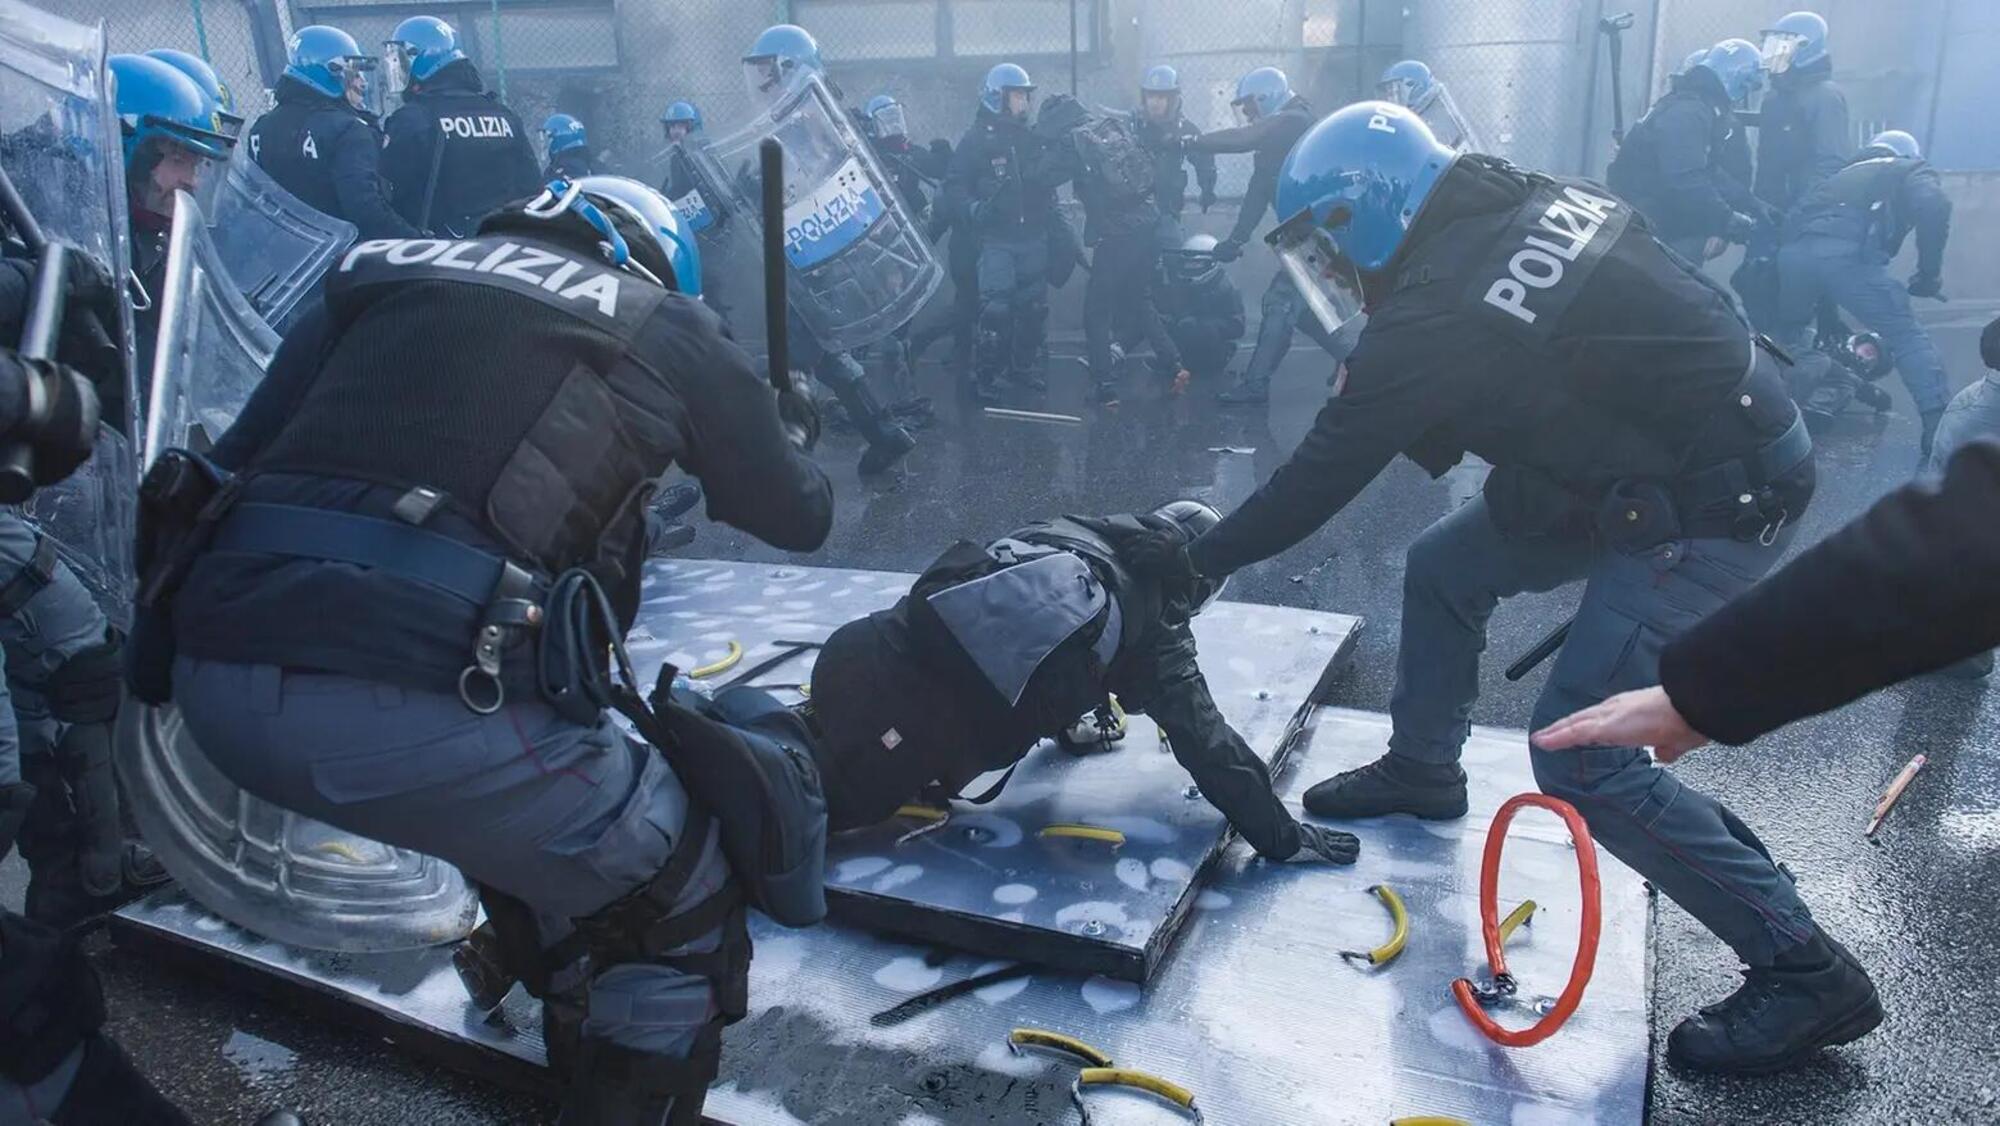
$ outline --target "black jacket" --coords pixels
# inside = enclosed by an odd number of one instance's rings
[[[1227,240],[1245,245],[1254,234],[1265,213],[1273,207],[1278,174],[1291,150],[1317,120],[1309,104],[1302,97],[1295,97],[1277,113],[1239,127],[1203,134],[1191,140],[1188,147],[1191,152],[1215,154],[1248,152],[1254,154],[1252,175],[1245,192],[1237,221]]]
[[[1718,237],[1727,234],[1734,214],[1759,215],[1763,209],[1751,193],[1748,182],[1729,169],[1741,159],[1747,159],[1747,146],[1738,157],[1732,146],[1741,144],[1741,127],[1718,77],[1704,66],[1676,78],[1674,87],[1633,126],[1607,171],[1607,184],[1646,215],[1659,237],[1670,240],[1694,236]]]
[[[253,123],[246,137],[252,159],[280,185],[315,209],[355,224],[361,239],[412,237],[421,232],[392,208],[383,174],[383,136],[373,116],[287,77],[277,82],[276,106]]]
[[[1214,153],[1189,147],[1203,134],[1183,115],[1177,114],[1172,121],[1160,122],[1150,119],[1142,109],[1132,114],[1140,141],[1154,155],[1156,166],[1155,199],[1160,209],[1170,217],[1178,218],[1185,208],[1189,178],[1187,169],[1192,166],[1196,183],[1202,196],[1212,196],[1218,179]]]
[[[506,203],[532,196],[541,188],[540,165],[528,133],[518,116],[484,88],[477,70],[468,59],[448,65],[422,84],[410,87],[403,104],[386,122],[388,136],[381,167],[391,186],[395,210],[411,223],[441,233],[469,235],[484,215]]]
[[[1099,531],[1107,521],[1070,517],[1014,531],[1007,539],[1058,547],[1083,560],[1122,610],[1119,643],[1109,661],[1101,664],[1091,652],[1104,627],[1101,622],[1084,625],[1044,661],[1011,707],[984,681],[958,643],[937,633],[920,603],[932,594],[997,570],[988,549],[961,541],[933,562],[897,606],[844,625],[830,637],[814,668],[812,702],[821,739],[814,749],[826,790],[830,825],[837,829],[875,823],[934,784],[953,794],[981,773],[1010,767],[1115,692],[1125,709],[1152,717],[1167,737],[1172,751],[1206,796],[1261,854],[1283,860],[1298,850],[1296,822],[1274,795],[1265,763],[1222,718],[1201,675],[1191,631],[1161,624],[1157,586],[1129,576]]]
[[[1895,157],[1871,157],[1855,161],[1815,186],[1798,202],[1786,226],[1787,237],[1822,236],[1850,240],[1885,258],[1894,258],[1909,235],[1915,232],[1919,258],[1917,273],[1934,277],[1941,272],[1944,249],[1949,235],[1952,204],[1944,192],[1938,172],[1924,160]]]
[[[1194,322],[1212,326],[1218,342],[1229,343],[1240,339],[1246,332],[1246,313],[1242,293],[1223,270],[1216,268],[1211,275],[1199,282],[1186,282],[1169,278],[1154,287],[1153,296],[1159,315],[1171,328],[1184,322]]]
[[[445,497],[422,526],[548,577],[580,566],[602,581],[624,626],[636,610],[646,502],[653,483],[674,463],[703,482],[708,514],[789,551],[816,549],[831,526],[832,498],[826,476],[786,440],[769,386],[704,305],[608,267],[582,231],[519,218],[475,242],[423,241],[356,248],[328,278],[325,305],[312,308],[285,339],[267,375],[213,451],[213,460],[244,478],[243,500],[331,509],[389,519],[397,497],[422,484]],[[172,609],[180,651],[196,657],[324,670],[426,690],[452,691],[478,628],[478,610],[408,576],[311,559],[218,550],[197,559]],[[533,692],[534,671],[523,637],[503,662],[509,690]]]
[[[930,205],[927,178],[937,178],[924,171],[930,152],[912,147],[907,136],[887,138],[867,137],[873,155],[894,186],[901,202],[913,222],[922,223]]]
[[[1760,112],[1755,191],[1760,198],[1780,212],[1787,211],[1816,184],[1844,167],[1855,150],[1847,103],[1842,89],[1831,80],[1831,58],[1775,76]]]
[[[1073,177],[1076,163],[1074,149],[1065,138],[1050,138],[1019,121],[980,108],[976,120],[954,150],[944,186],[945,205],[951,211],[953,224],[986,237],[1013,239],[1043,239],[1057,216],[1056,188]]]
[[[555,155],[543,171],[543,179],[566,178],[579,178],[598,174],[594,157],[588,146],[569,149]]]
[[[1552,531],[1596,510],[1612,483],[1632,478],[1666,482],[1744,456],[1787,430],[1797,416],[1771,364],[1760,356],[1730,297],[1651,237],[1642,220],[1598,185],[1532,176],[1491,157],[1466,154],[1444,176],[1370,306],[1368,323],[1348,358],[1344,392],[1328,401],[1298,449],[1253,496],[1188,550],[1198,572],[1219,576],[1287,549],[1336,514],[1400,452],[1438,476],[1471,451],[1495,465],[1484,489],[1497,523],[1509,534]],[[1512,270],[1531,258],[1537,285],[1523,284]],[[1810,460],[1803,481],[1789,482],[1801,504],[1809,490]]]
[[[1941,482],[1908,485],[1877,502],[1870,510],[1672,641],[1661,655],[1661,682],[1675,706],[1695,730],[1724,743],[1741,744],[1802,717],[1832,709],[1902,679],[1943,667],[2000,645],[2000,479],[2000,443],[1971,442],[1953,457]]]

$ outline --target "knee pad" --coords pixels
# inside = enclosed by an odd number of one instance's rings
[[[115,720],[123,692],[123,640],[114,633],[100,643],[78,651],[52,673],[45,687],[51,714],[60,721],[72,724],[103,724]]]

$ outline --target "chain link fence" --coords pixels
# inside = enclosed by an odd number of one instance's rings
[[[270,107],[268,89],[283,64],[283,32],[275,19],[276,9],[268,4],[239,0],[29,0],[47,11],[85,25],[105,24],[111,53],[139,53],[159,47],[186,50],[207,60],[234,96],[238,112],[252,118]]]

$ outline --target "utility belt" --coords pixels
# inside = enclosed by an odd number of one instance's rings
[[[1777,394],[1790,412],[1790,422],[1779,434],[1744,455],[1690,471],[1664,481],[1636,477],[1615,482],[1600,505],[1596,522],[1599,533],[1610,545],[1634,551],[1677,539],[1723,538],[1771,545],[1785,526],[1800,515],[1811,494],[1811,478],[1801,479],[1798,471],[1812,460],[1812,441],[1801,413],[1783,396],[1775,377],[1766,381],[1771,386],[1757,389],[1759,371],[1767,364],[1792,364],[1790,357],[1761,334],[1754,338],[1751,361],[1710,428],[1748,424],[1734,416],[1752,409],[1758,395]]]

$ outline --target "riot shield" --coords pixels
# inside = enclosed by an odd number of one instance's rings
[[[673,143],[668,150],[669,171],[667,181],[674,196],[669,201],[689,228],[704,239],[713,240],[722,238],[728,229],[732,211],[731,192],[726,178],[712,154],[697,138]]]
[[[433,858],[374,842],[268,804],[238,789],[205,758],[174,707],[146,707],[134,701],[119,714],[117,760],[129,807],[149,845],[189,895],[230,921],[283,943],[356,953],[398,950],[455,941],[469,932],[477,917],[477,896],[455,868]],[[280,342],[233,283],[198,204],[184,193],[177,201],[162,292],[162,321],[147,414],[147,461],[168,447],[206,448],[239,414]]]
[[[103,29],[72,23],[15,0],[0,0],[0,160],[45,236],[89,257],[105,276],[123,281],[130,271],[121,137],[110,94]],[[121,350],[128,368],[117,376],[119,386],[98,388],[106,411],[92,458],[68,480],[39,490],[21,511],[47,535],[114,622],[126,625],[134,583],[130,551],[136,474],[130,436],[134,430],[129,346]],[[119,324],[107,327],[128,343],[133,339],[129,306],[119,302]]]
[[[193,198],[182,192],[177,197],[161,294],[161,319],[145,417],[144,463],[148,466],[161,451],[176,446],[204,453],[234,420],[262,378],[280,339],[235,284],[201,209]]]
[[[717,170],[727,170],[732,209],[745,220],[739,227],[759,227],[756,148],[763,138],[775,135],[785,146],[785,213],[789,303],[819,343],[827,351],[846,351],[881,339],[909,321],[937,289],[943,273],[917,223],[907,214],[889,180],[826,87],[815,77],[803,82],[746,128],[706,146]]]
[[[1487,152],[1468,120],[1457,105],[1447,85],[1441,81],[1434,83],[1431,95],[1420,107],[1413,107],[1439,142],[1459,152]]]
[[[247,145],[239,145],[233,154],[221,192],[213,205],[209,235],[229,276],[263,320],[282,334],[289,326],[320,279],[357,236],[355,225],[313,209],[283,188],[256,164]]]

